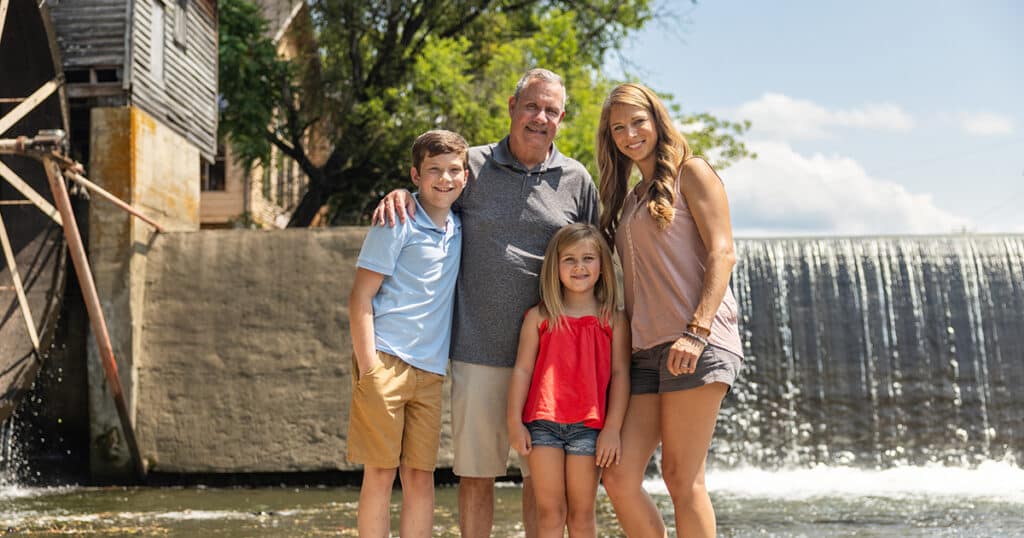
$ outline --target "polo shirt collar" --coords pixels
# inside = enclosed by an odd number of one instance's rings
[[[427,213],[420,203],[418,198],[419,194],[418,192],[411,194],[416,202],[416,217],[412,220],[413,225],[421,229],[437,231],[441,233],[445,233],[451,224],[452,218],[451,210],[449,210],[444,227],[438,227]]]
[[[542,173],[551,169],[562,169],[570,160],[559,152],[559,151],[553,142],[550,151],[546,160],[532,169],[528,169],[512,155],[509,145],[509,138],[507,134],[495,147],[491,156],[495,162],[503,166],[516,169],[525,172],[538,172]]]

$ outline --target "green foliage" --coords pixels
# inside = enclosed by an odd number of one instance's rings
[[[282,86],[290,85],[291,71],[289,64],[277,58],[275,46],[266,36],[267,24],[262,17],[258,7],[246,0],[218,0],[219,20],[219,88],[222,98],[220,117],[220,131],[227,135],[240,161],[249,166],[255,161],[268,162],[271,143],[266,133],[282,95]]]
[[[741,122],[731,122],[717,118],[707,113],[699,113],[681,117],[680,122],[682,130],[694,154],[706,157],[713,166],[720,170],[726,168],[735,161],[745,158],[757,158],[756,153],[749,152],[740,138],[751,127],[751,123],[748,119]]]
[[[539,65],[562,75],[569,95],[566,118],[556,142],[562,152],[583,162],[596,177],[594,142],[601,104],[614,83],[601,73],[606,54],[657,14],[649,0],[484,0],[363,2],[354,0],[311,0],[308,4],[308,55],[290,63],[273,57],[271,44],[243,7],[248,0],[221,0],[221,90],[229,104],[222,113],[222,127],[246,159],[265,159],[271,145],[297,161],[310,179],[310,190],[293,214],[292,225],[305,225],[320,206],[327,202],[336,222],[360,222],[384,192],[408,184],[409,148],[415,136],[428,129],[443,128],[459,131],[472,145],[497,141],[509,131],[508,98],[522,72]],[[746,128],[700,114],[701,130],[693,134],[694,145],[703,150],[721,147],[719,165],[746,156],[745,148],[735,139]],[[325,140],[331,153],[314,165],[307,147],[312,134]],[[242,14],[226,14],[228,19],[242,19],[246,24],[225,23],[226,8]]]

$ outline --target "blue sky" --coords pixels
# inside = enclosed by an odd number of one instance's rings
[[[671,93],[686,112],[708,111],[728,119],[750,119],[755,125],[744,139],[760,157],[723,170],[736,236],[831,235],[1024,232],[1024,2],[821,1],[742,2],[738,0],[705,0],[696,5],[679,1],[664,3],[679,16],[659,19],[629,41],[623,52],[630,76],[663,93]],[[613,59],[608,70],[621,77],[622,66]]]

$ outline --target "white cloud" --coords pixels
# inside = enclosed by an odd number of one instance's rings
[[[771,134],[787,139],[803,139],[828,138],[828,128],[842,127],[901,132],[910,131],[914,126],[914,119],[898,106],[886,103],[870,103],[854,109],[828,109],[811,101],[795,99],[778,93],[766,93],[759,99],[742,104],[739,108],[728,114],[735,119],[747,119],[752,121],[754,133]]]
[[[1011,119],[1006,117],[991,113],[983,112],[974,113],[962,112],[958,115],[959,125],[968,135],[979,136],[1006,135],[1013,133],[1013,123]]]
[[[723,173],[729,198],[735,235],[739,237],[794,235],[860,235],[946,233],[973,228],[970,220],[938,208],[929,194],[916,194],[893,182],[872,177],[853,159],[837,155],[801,155],[784,142],[750,141],[747,146],[758,154],[758,159],[741,161]]]

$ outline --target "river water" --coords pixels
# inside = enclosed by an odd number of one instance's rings
[[[822,466],[800,470],[768,471],[755,469],[709,472],[707,480],[719,518],[719,535],[726,537],[1024,537],[1024,470],[1010,463],[986,462],[974,469],[942,467],[907,467],[876,471]],[[241,488],[170,487],[166,488],[95,488],[79,487],[29,488],[9,486],[0,489],[0,532],[8,528],[12,535],[53,536],[76,535],[115,536],[213,536],[218,537],[354,535],[358,488],[304,487]],[[523,536],[518,505],[521,489],[511,483],[497,488],[494,536]],[[434,536],[457,536],[456,488],[442,486],[438,489]],[[622,536],[609,503],[602,492],[597,506],[600,536]],[[647,485],[671,525],[671,504],[661,481],[651,479]],[[396,491],[393,509],[401,499]]]

